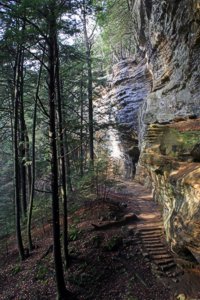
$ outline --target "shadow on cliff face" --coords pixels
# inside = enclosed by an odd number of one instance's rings
[[[190,153],[192,157],[194,162],[200,162],[200,143],[199,143],[195,145],[192,150],[191,153]]]
[[[135,145],[133,146],[127,151],[130,158],[131,158],[133,171],[132,172],[132,178],[134,178],[136,173],[136,164],[137,164],[139,160],[140,152],[138,146],[139,145]]]
[[[139,150],[137,133],[132,129],[128,126],[123,125],[120,125],[118,129],[120,133],[121,144],[122,143],[123,144],[125,161],[125,179],[132,179],[135,177],[136,171],[136,164],[138,163],[140,155],[140,150]]]

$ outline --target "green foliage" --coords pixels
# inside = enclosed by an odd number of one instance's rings
[[[13,275],[17,275],[18,273],[22,271],[21,265],[19,264],[18,264],[14,266],[11,271]]]
[[[70,213],[70,214],[74,214],[78,209],[79,207],[79,203],[75,202],[77,203],[70,204],[72,203],[69,203],[69,208],[68,209]]]
[[[93,185],[94,172],[95,171],[91,170],[89,171],[81,178],[80,179],[77,183],[77,189],[83,191],[85,190],[86,191],[92,187]]]
[[[77,225],[80,221],[80,217],[76,215],[75,214],[72,218],[74,226],[75,225]]]
[[[71,225],[68,232],[68,237],[70,241],[74,241],[77,240],[81,232],[81,230],[76,227],[78,226],[74,225]]]
[[[91,274],[86,273],[85,270],[87,266],[87,263],[85,262],[81,264],[80,264],[79,268],[79,272],[76,274],[72,274],[74,273],[69,274],[68,278],[69,282],[75,284],[79,286],[85,287],[86,286],[95,280],[95,276],[94,276]]]
[[[114,236],[110,238],[107,242],[105,246],[105,249],[108,251],[113,251],[118,250],[118,249],[122,244],[122,238],[119,236]]]
[[[2,148],[0,154],[0,208],[0,238],[4,236],[6,236],[14,232],[14,214],[13,195],[14,191],[12,178],[13,174],[12,171],[13,167],[13,163],[10,157],[9,144],[9,142],[6,142],[2,143]]]
[[[105,151],[105,154],[101,156],[96,160],[95,165],[95,172],[94,176],[95,180],[96,193],[98,198],[106,198],[109,194],[110,189],[116,184],[115,176],[117,175],[118,169],[116,165],[111,161],[109,155],[108,157]]]
[[[138,300],[138,298],[135,298],[135,297],[128,294],[127,297],[128,297],[127,300]]]
[[[105,61],[106,59],[108,65],[112,64],[122,59],[129,57],[135,53],[135,46],[133,30],[133,24],[131,12],[128,5],[128,2],[123,0],[111,0],[107,1],[102,1],[102,5],[101,10],[98,11],[97,17],[99,24],[102,29],[102,39],[99,39],[97,46],[99,49],[99,45],[102,44],[100,48],[104,54]]]
[[[93,246],[93,247],[98,248],[99,248],[102,242],[102,236],[98,235],[96,235],[92,237],[91,242]]]
[[[83,287],[87,284],[91,282],[93,279],[91,275],[86,273],[82,273],[80,274],[70,275],[69,278],[69,282],[70,282],[77,285],[81,287]]]
[[[35,271],[35,279],[38,280],[43,281],[45,280],[47,276],[49,271],[47,267],[48,266],[46,266],[43,264],[38,264]]]
[[[199,143],[199,131],[189,131],[183,132],[179,131],[176,129],[172,128],[166,130],[161,140],[161,143],[160,150],[162,154],[174,157],[178,157],[182,159],[183,159],[184,155],[189,156],[189,155],[195,144]]]
[[[57,18],[56,30],[63,34],[58,37],[59,51],[61,96],[62,100],[63,126],[65,134],[65,152],[69,157],[72,185],[82,198],[90,197],[106,197],[114,182],[110,178],[108,153],[98,156],[93,170],[89,167],[88,158],[88,92],[87,87],[88,79],[85,49],[82,33],[76,35],[76,42],[72,45],[67,44],[69,36],[76,32],[76,11],[69,11],[69,7],[60,7],[60,1],[23,0],[18,2],[12,1],[5,1],[10,8],[0,8],[2,16],[1,23],[2,27],[0,45],[1,72],[0,79],[0,100],[1,104],[0,117],[1,138],[0,165],[0,237],[8,235],[14,231],[15,212],[14,201],[13,172],[13,136],[14,96],[15,88],[13,79],[14,75],[13,70],[18,58],[18,50],[23,48],[23,81],[21,77],[20,95],[23,99],[25,127],[28,141],[21,141],[20,132],[18,132],[19,139],[18,144],[19,150],[26,147],[26,154],[20,154],[19,163],[26,167],[27,174],[33,164],[32,150],[33,140],[33,117],[37,98],[37,112],[35,144],[36,174],[36,186],[33,209],[33,223],[39,227],[43,226],[44,232],[46,223],[51,219],[51,209],[50,178],[51,171],[48,129],[49,125],[48,88],[48,63],[47,43],[49,31],[48,24],[48,13],[51,9],[51,5],[54,1],[55,7],[54,12]],[[110,48],[114,47],[118,50],[118,46],[123,41],[127,45],[125,26],[110,32],[111,27],[117,28],[121,23],[117,18],[119,14],[125,18],[127,11],[126,5],[118,0],[120,9],[117,15],[117,9],[113,5],[113,1],[104,2],[103,10],[93,1],[87,1],[87,14],[93,18],[96,10],[99,14],[99,23],[103,29],[103,44],[100,35],[95,47],[93,37],[91,41],[91,50],[94,87],[104,83],[106,79],[98,79],[105,75],[102,61],[107,59],[107,54],[114,51]],[[75,241],[81,233],[74,224],[69,230],[69,239]],[[44,52],[43,67],[38,89],[38,98],[36,94],[40,65]],[[42,278],[46,269],[41,266],[38,270],[38,279]],[[62,20],[62,15],[66,13],[66,9],[70,16],[69,19]],[[26,217],[21,223],[24,238]],[[72,1],[75,9],[81,2]],[[27,179],[27,198],[29,202],[29,192]],[[99,96],[95,88],[94,98]],[[61,144],[57,142],[59,152]],[[98,124],[94,124],[96,130]],[[81,165],[83,169],[83,175],[81,171]],[[124,25],[128,19],[124,20]]]

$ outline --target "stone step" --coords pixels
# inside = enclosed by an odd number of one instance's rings
[[[155,247],[157,248],[153,247],[145,247],[146,250],[151,256],[151,252],[156,250],[161,251],[165,251],[165,248],[161,247]]]
[[[165,264],[164,263],[161,267],[160,265],[161,270],[165,272],[174,268],[176,268],[176,264],[173,262]]]
[[[150,230],[140,230],[139,233],[142,234],[162,234],[162,230],[158,229],[159,230],[154,229],[156,230],[152,229]]]
[[[163,255],[168,254],[168,253],[166,249],[162,248],[161,250],[157,249],[159,250],[156,249],[148,251],[150,255]]]
[[[153,232],[147,233],[149,232],[144,232],[143,234],[143,232],[139,234],[141,238],[142,236],[142,238],[145,237],[162,237],[162,233],[158,232]]]
[[[139,235],[143,238],[147,237],[145,238],[154,238],[158,237],[161,238],[162,234],[160,233],[153,233],[151,234],[147,233],[143,233]]]
[[[183,270],[175,269],[177,270],[173,270],[169,271],[171,270],[165,272],[168,277],[176,277],[181,276],[185,273],[184,272]]]
[[[157,265],[162,266],[169,265],[167,264],[172,264],[173,263],[175,265],[173,258],[169,257],[171,258],[169,258],[163,259],[165,258],[161,259],[154,259],[154,261]]]
[[[162,228],[160,227],[141,227],[143,228],[139,228],[139,232],[141,233],[142,232],[146,232],[157,231],[155,232],[159,231],[162,231]]]
[[[168,253],[164,254],[157,254],[151,255],[154,260],[165,259],[172,259],[173,260],[172,256]]]
[[[160,235],[158,236],[162,235],[162,232],[160,231],[144,231],[140,232],[141,237],[142,236],[147,235],[149,236],[154,235]]]
[[[150,244],[149,243],[153,244],[157,244],[160,243],[160,239],[158,238],[146,238],[142,239],[143,244],[148,244],[146,243]]]
[[[153,245],[151,246],[156,245],[160,244],[160,239],[148,240],[150,239],[146,240],[142,240],[142,244],[146,247],[146,245]]]
[[[159,249],[165,249],[164,245],[163,245],[160,243],[147,243],[146,242],[145,247],[150,250]]]

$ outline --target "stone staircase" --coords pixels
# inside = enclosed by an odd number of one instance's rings
[[[158,276],[174,278],[176,281],[176,277],[180,275],[183,272],[177,266],[173,256],[164,240],[163,231],[162,227],[150,227],[146,226],[138,229],[138,237],[140,241],[142,254],[152,263],[152,267],[155,271],[155,272]]]

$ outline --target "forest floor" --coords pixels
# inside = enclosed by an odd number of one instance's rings
[[[83,300],[139,300],[200,299],[200,269],[191,261],[180,261],[169,249],[165,240],[160,208],[152,199],[152,193],[136,182],[121,182],[117,189],[109,193],[108,198],[85,202],[70,215],[70,228],[69,232],[70,242],[69,248],[72,261],[66,276],[67,287],[76,294],[78,299]],[[47,299],[56,299],[53,258],[52,252],[51,225],[47,224],[40,229],[34,230],[34,238],[37,246],[28,259],[23,262],[19,263],[14,241],[14,237],[10,238],[7,248],[8,253],[3,255],[0,249],[0,299],[28,299],[32,300]]]

